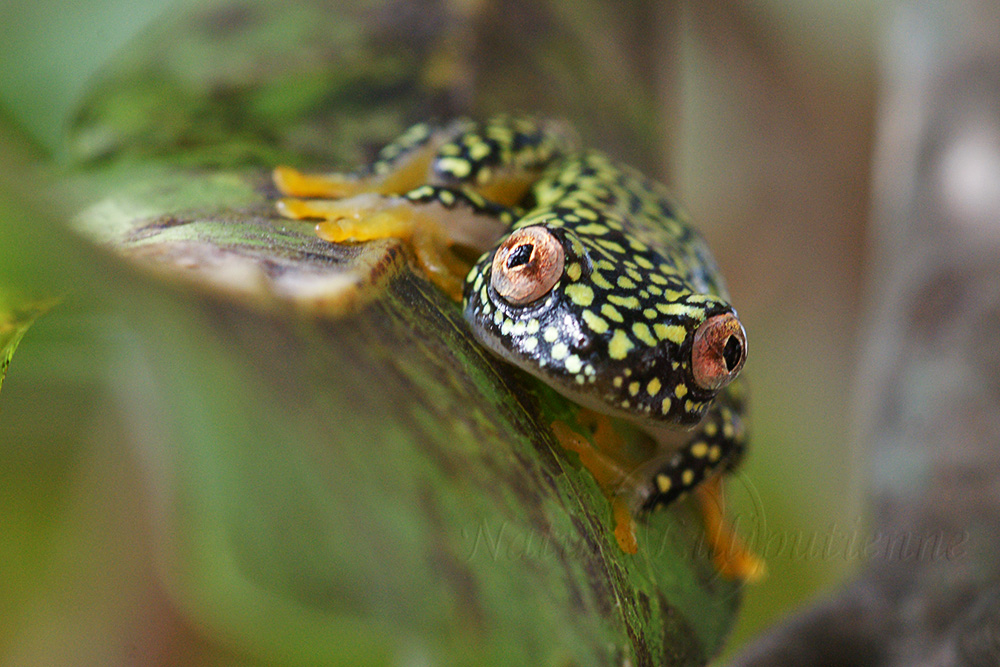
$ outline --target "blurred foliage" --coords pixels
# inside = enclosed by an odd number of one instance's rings
[[[149,485],[172,463],[148,426],[182,403],[203,421],[173,426],[194,439],[216,409],[249,415],[239,431],[279,436],[264,416],[287,397],[266,389],[250,404],[230,403],[228,383],[188,388],[185,365],[230,378],[243,360],[218,340],[256,328],[233,318],[202,293],[196,311],[178,303],[178,286],[165,289],[66,234],[62,221],[81,209],[105,224],[107,238],[120,238],[134,222],[185,209],[189,215],[155,232],[182,236],[194,228],[212,243],[233,239],[227,224],[262,214],[266,179],[248,166],[356,164],[409,121],[436,113],[519,109],[572,119],[587,140],[650,171],[675,174],[675,187],[716,250],[751,338],[749,373],[754,387],[754,450],[731,492],[773,575],[749,593],[737,640],[856,566],[838,553],[828,558],[808,546],[860,526],[858,455],[850,449],[848,398],[866,214],[875,3],[789,2],[692,4],[677,30],[677,11],[651,3],[412,2],[370,13],[366,1],[341,2],[322,20],[304,20],[319,4],[243,3],[235,11],[221,3],[5,2],[0,53],[0,103],[6,111],[0,177],[0,286],[17,297],[8,310],[66,294],[64,304],[35,324],[16,356],[0,407],[0,562],[10,575],[0,585],[0,616],[16,620],[0,628],[0,648],[17,664],[112,664],[128,662],[134,650],[172,663],[247,664],[247,653],[217,639],[239,622],[261,656],[272,656],[287,610],[254,619],[223,603],[229,574],[209,516],[200,528],[206,580],[170,579],[176,558],[162,532],[170,517],[144,515],[140,507],[163,508],[172,486]],[[247,481],[209,479],[204,502],[183,509],[194,517]],[[309,470],[309,458],[277,463],[251,456],[250,480],[287,466]],[[158,358],[148,339],[169,332],[177,348],[198,353]],[[336,637],[361,643],[368,629],[347,624]],[[159,581],[173,591],[206,590],[201,598],[166,598]],[[217,471],[210,460],[174,462],[184,470]],[[726,628],[705,626],[698,630],[710,646]],[[289,528],[289,555],[295,543],[292,517],[270,517]],[[279,507],[289,489],[262,487]],[[148,395],[151,377],[170,381]],[[450,36],[431,50],[428,34]],[[204,456],[234,456],[205,445]],[[231,285],[247,275],[217,275]],[[192,633],[188,616],[206,624]],[[266,348],[285,359],[287,347]]]

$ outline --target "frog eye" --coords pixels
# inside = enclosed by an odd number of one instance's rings
[[[565,259],[565,251],[559,240],[543,226],[529,226],[514,231],[500,246],[494,255],[492,265],[491,286],[505,301],[516,306],[530,303],[549,293],[562,275]]]
[[[733,312],[711,316],[701,324],[694,334],[692,354],[692,370],[695,383],[704,390],[717,391],[731,382],[738,374],[744,365],[747,354],[746,336],[743,326]]]

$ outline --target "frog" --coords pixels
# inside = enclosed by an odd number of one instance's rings
[[[747,358],[747,337],[708,245],[664,185],[594,149],[581,149],[576,133],[566,122],[503,114],[480,122],[464,118],[442,123],[417,123],[381,150],[372,163],[354,173],[306,173],[287,167],[276,167],[272,178],[283,197],[276,203],[280,215],[295,219],[318,219],[316,234],[336,244],[394,236],[408,241],[424,274],[460,305],[474,338],[488,351],[568,398],[583,413],[584,433],[561,421],[551,424],[560,445],[578,454],[612,503],[617,541],[627,554],[637,550],[633,517],[676,502],[692,492],[698,495],[719,570],[736,577],[755,580],[764,567],[727,528],[717,501],[723,474],[734,470],[746,450],[746,390],[741,373]],[[631,424],[653,443],[639,461],[618,438],[615,423]]]

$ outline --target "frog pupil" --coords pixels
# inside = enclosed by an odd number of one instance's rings
[[[742,353],[742,347],[738,339],[734,336],[730,336],[727,341],[723,351],[723,357],[728,371],[732,372],[739,364]]]
[[[506,265],[509,270],[528,263],[534,249],[534,245],[526,243],[518,246],[508,255]]]

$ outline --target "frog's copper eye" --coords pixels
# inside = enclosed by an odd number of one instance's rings
[[[548,294],[562,275],[565,259],[565,251],[560,241],[542,226],[529,226],[514,231],[500,246],[493,257],[491,277],[491,286],[505,301],[516,306],[528,304]]]
[[[735,379],[745,363],[747,352],[746,336],[743,326],[733,312],[713,316],[704,321],[695,332],[692,353],[692,370],[695,383],[704,390],[717,391]]]

